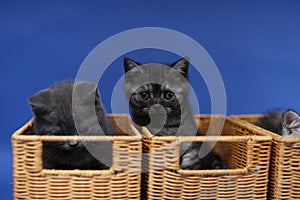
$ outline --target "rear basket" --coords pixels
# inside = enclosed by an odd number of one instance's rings
[[[238,120],[248,126],[252,126],[261,132],[262,134],[267,135],[272,137],[271,159],[269,177],[269,182],[268,195],[269,199],[299,199],[300,197],[300,138],[294,137],[284,137],[272,132],[266,130],[254,125],[263,115],[234,115],[229,118]]]
[[[145,199],[170,199],[174,200],[193,199],[266,199],[271,140],[271,136],[266,136],[253,127],[230,119],[226,119],[222,116],[196,115],[195,118],[199,125],[199,129],[205,134],[209,129],[208,136],[153,136],[146,128],[142,128],[143,139],[144,163],[145,172],[142,180],[143,195]],[[179,154],[180,144],[184,142],[191,142],[194,141],[218,142],[214,147],[214,151],[218,153],[224,160],[229,169],[222,170],[184,170],[180,169],[179,160]],[[217,130],[222,130],[221,136],[210,136],[218,133]]]
[[[141,137],[137,130],[130,124],[130,117],[127,115],[109,115],[113,120],[122,136],[42,136],[32,135],[32,119],[21,128],[13,134],[12,139],[14,161],[14,199],[34,199],[38,200],[43,199],[61,200],[68,199],[88,199],[92,200],[99,199],[140,199],[141,160],[142,150],[142,146]],[[42,160],[42,146],[44,141],[57,141],[76,140],[74,139],[89,141],[112,141],[112,167],[108,170],[67,170],[43,169]]]

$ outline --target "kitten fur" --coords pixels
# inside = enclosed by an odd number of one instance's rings
[[[188,100],[189,89],[188,76],[188,72],[189,62],[187,57],[170,64],[150,63],[142,64],[126,57],[124,60],[125,80],[125,89],[131,111],[132,120],[139,126],[147,126],[147,127],[151,133],[157,136],[186,135],[202,135],[195,124],[193,116]],[[210,169],[223,168],[223,163],[220,157],[212,151],[204,158],[200,159],[199,156],[199,151],[202,143],[183,143],[181,150],[181,168],[186,169]],[[148,81],[149,83],[138,85],[144,81]],[[150,80],[157,80],[158,82],[153,82]],[[169,70],[158,70],[167,68]]]
[[[300,118],[299,114],[292,110],[288,110],[278,109],[279,110],[274,110],[267,113],[255,124],[265,129],[283,136],[295,137],[299,137],[300,135]]]
[[[36,135],[61,135],[65,136],[70,135],[97,135],[100,133],[108,135],[118,135],[111,121],[106,117],[104,108],[101,102],[96,83],[67,81],[65,82],[58,83],[31,96],[28,101],[32,108],[34,116],[33,128]],[[99,161],[86,149],[84,144],[87,144],[95,148],[101,143],[93,142],[69,141],[63,142],[43,142],[43,167],[47,169],[107,169],[108,167]],[[81,95],[74,99],[73,92],[73,88],[75,84],[80,94]],[[75,126],[73,115],[75,113],[82,115]],[[72,101],[78,101],[76,105],[76,109],[72,111]],[[100,129],[99,124],[101,125],[102,130]],[[104,163],[110,162],[109,160]],[[95,116],[92,111],[94,111]]]

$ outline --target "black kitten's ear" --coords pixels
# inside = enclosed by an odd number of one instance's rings
[[[124,67],[125,73],[134,68],[140,67],[138,66],[141,65],[141,63],[136,62],[133,60],[129,58],[125,57],[124,60]]]
[[[95,96],[95,105],[101,105],[102,106],[100,93],[97,85]]]
[[[290,110],[291,111],[286,112],[284,115],[283,133],[285,135],[289,135],[291,136],[299,134],[300,128],[300,116],[296,113],[295,112]]]
[[[39,115],[51,112],[53,111],[52,104],[52,91],[48,89],[45,89],[32,96],[28,99],[28,103],[31,105],[33,113],[36,115]]]
[[[183,58],[171,64],[171,67],[182,74],[185,78],[188,78],[188,73],[189,63],[189,59],[190,58],[186,57],[184,58]]]
[[[96,92],[96,98],[97,100],[101,100],[100,94],[98,86],[97,85]]]
[[[93,99],[100,101],[100,96],[98,90],[98,85],[94,83],[90,82],[79,81],[74,83],[73,94],[75,94],[75,97],[77,97],[79,101],[80,102],[85,103],[86,101],[90,101]]]

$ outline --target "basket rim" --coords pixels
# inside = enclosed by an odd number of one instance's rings
[[[191,142],[194,141],[203,142],[201,141],[208,142],[247,142],[252,140],[255,141],[272,141],[272,137],[269,135],[261,135],[263,134],[248,136],[211,136],[213,135],[206,136],[208,135],[202,136],[158,136],[152,135],[150,131],[145,127],[141,127],[143,138],[145,139],[161,141],[174,141],[183,142],[187,141]],[[225,116],[224,115],[216,114],[208,115],[210,114],[194,114],[194,118],[196,122],[200,120],[201,118],[220,119],[224,119],[224,123],[230,123],[245,127],[246,128],[256,133],[257,133],[261,132],[253,125],[251,126],[246,123],[240,123],[240,122]]]
[[[110,176],[115,174],[119,172],[120,171],[115,170],[113,167],[113,166],[108,169],[89,170],[81,170],[77,169],[69,170],[49,169],[42,169],[41,171],[41,175],[44,176],[82,176],[86,177],[103,176]]]
[[[23,135],[24,131],[31,127],[34,120],[34,117],[28,121],[24,124],[12,134],[12,140],[31,141],[38,141],[36,140],[43,141],[70,141],[74,140],[89,141],[140,141],[142,138],[142,136],[136,128],[129,122],[129,126],[134,135],[128,136],[119,135],[115,136],[106,136],[102,135],[90,136],[85,136],[73,135],[75,136],[70,135],[66,136],[50,135]],[[126,117],[129,121],[130,122],[130,117],[126,114],[106,114],[110,117]]]
[[[189,142],[215,142],[213,141],[220,142],[240,142],[259,141],[272,141],[272,137],[267,135],[265,136],[260,136],[255,135],[251,136],[153,136],[149,138],[147,137],[143,138],[146,139],[160,141]],[[148,131],[147,129],[143,129],[143,131]]]

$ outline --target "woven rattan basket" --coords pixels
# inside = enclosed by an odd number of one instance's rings
[[[284,137],[261,128],[253,125],[263,115],[235,115],[230,118],[241,120],[241,123],[245,123],[247,125],[252,126],[258,129],[262,134],[271,136],[273,139],[271,151],[271,159],[269,177],[268,199],[277,199],[275,200],[284,199],[300,199],[300,138],[290,138]]]
[[[80,136],[39,136],[29,135],[32,131],[32,120],[27,123],[21,128],[13,134],[12,139],[14,162],[14,199],[34,199],[39,200],[44,199],[69,200],[82,199],[86,200],[105,199],[140,199],[141,162],[142,148],[141,136],[138,132],[130,123],[130,117],[127,115],[110,115],[114,120],[122,136],[81,136],[80,139],[87,141],[112,141],[112,167],[108,170],[65,170],[43,169],[42,164],[42,147],[43,141],[55,141],[78,140]]]
[[[216,136],[199,136],[195,137],[189,136],[181,136],[177,137],[171,136],[152,136],[144,127],[142,131],[144,138],[143,146],[144,154],[143,161],[146,172],[143,175],[142,185],[144,198],[153,200],[164,199],[180,200],[187,199],[260,199],[266,199],[267,193],[268,172],[271,143],[271,137],[261,134],[261,132],[251,126],[229,119],[225,119],[221,116],[197,115],[194,117],[199,123],[199,129],[204,133],[206,133],[210,124],[210,134],[213,133],[215,128],[224,126],[220,137]],[[179,153],[180,144],[184,142],[190,142],[192,141],[203,141],[218,142],[214,149],[225,161],[229,169],[219,170],[184,170],[180,169],[178,157]]]

